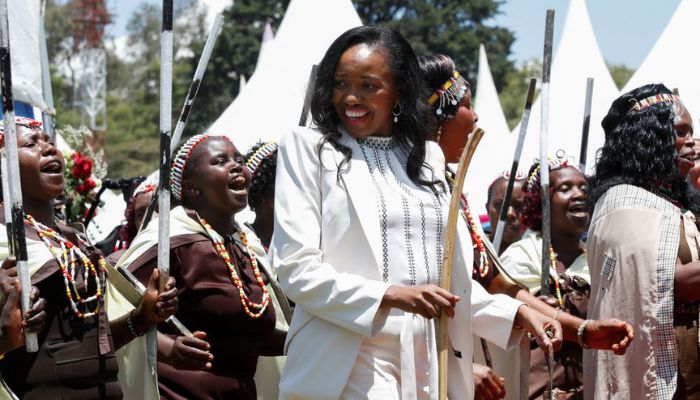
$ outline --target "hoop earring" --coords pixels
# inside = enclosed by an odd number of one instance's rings
[[[394,124],[398,122],[398,118],[401,114],[402,112],[402,108],[400,104],[400,103],[397,102],[393,108],[392,111],[392,115],[394,116],[393,120]],[[396,111],[397,105],[398,107],[398,111]]]

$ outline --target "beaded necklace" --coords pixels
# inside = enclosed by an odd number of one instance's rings
[[[555,291],[557,299],[559,304],[562,309],[564,308],[564,304],[560,286],[560,280],[556,268],[557,254],[554,252],[553,247],[550,246],[549,252],[549,256],[551,268],[554,273],[553,279],[555,283]]]
[[[25,218],[33,227],[58,263],[66,286],[66,294],[74,314],[79,318],[86,318],[94,316],[99,312],[104,290],[104,283],[94,265],[86,255],[77,246],[54,230],[36,221],[31,215],[27,214]],[[76,283],[78,271],[76,267],[77,259],[82,263],[86,292],[88,288],[89,276],[92,276],[95,282],[95,293],[86,298],[81,296]],[[106,274],[106,261],[100,254],[98,263],[102,272]],[[60,249],[51,243],[50,238],[60,243]],[[78,237],[81,244],[86,245],[88,244]],[[90,309],[90,303],[94,303],[94,307]],[[84,313],[81,309],[89,311]]]
[[[483,241],[478,233],[476,223],[470,210],[466,196],[462,193],[461,198],[461,202],[463,215],[470,228],[469,230],[474,246],[479,252],[479,259],[477,268],[479,277],[484,278],[488,273],[490,264]],[[472,272],[475,276],[477,272],[476,270]]]
[[[261,303],[256,303],[249,299],[245,293],[243,288],[243,284],[237,273],[229,253],[220,235],[202,218],[198,216],[200,222],[205,229],[217,253],[224,261],[228,268],[231,279],[235,287],[237,288],[243,309],[248,316],[255,319],[262,316],[270,302],[270,295],[266,287],[259,269],[256,258],[255,258],[244,233],[239,229],[237,233],[243,245],[243,251],[250,261],[258,285],[262,290],[263,294]],[[259,310],[252,313],[251,309]]]

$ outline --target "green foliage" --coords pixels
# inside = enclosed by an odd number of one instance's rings
[[[409,40],[417,55],[436,53],[446,54],[453,58],[459,70],[475,84],[478,67],[478,58],[479,44],[483,43],[488,51],[490,65],[497,88],[501,89],[506,84],[506,76],[514,70],[512,63],[508,58],[514,38],[513,33],[505,28],[492,26],[486,22],[497,15],[502,1],[496,0],[355,0],[354,4],[363,22],[367,24],[383,24],[398,30]]]
[[[629,80],[635,71],[623,64],[607,64],[609,70],[616,85],[617,85],[618,89],[622,89]]]
[[[506,79],[506,83],[504,87],[499,93],[501,105],[511,131],[520,121],[526,98],[528,85],[531,78],[537,78],[539,83],[542,72],[542,65],[540,59],[533,59],[524,63],[522,67],[509,73]],[[538,94],[536,90],[535,96]]]

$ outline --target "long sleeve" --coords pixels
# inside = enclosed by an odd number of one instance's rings
[[[513,331],[513,323],[516,314],[519,308],[523,303],[508,296],[501,294],[492,295],[487,292],[478,282],[472,281],[471,299],[472,323],[473,333],[488,340],[498,346],[506,350],[513,346],[519,342],[523,331]]]
[[[334,266],[324,262],[324,255],[321,249],[322,227],[322,206],[323,200],[321,180],[322,167],[317,146],[320,135],[308,130],[298,130],[285,137],[279,144],[275,204],[275,227],[270,249],[270,255],[280,283],[288,297],[301,307],[310,313],[358,334],[369,336],[376,334],[378,322],[387,311],[380,312],[380,304],[389,284],[351,273],[339,272]]]

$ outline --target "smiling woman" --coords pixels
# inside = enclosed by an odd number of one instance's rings
[[[177,316],[189,329],[197,330],[186,346],[174,346],[172,351],[159,354],[158,370],[160,395],[165,399],[219,398],[256,399],[256,388],[253,380],[259,355],[281,356],[284,333],[275,330],[275,311],[268,285],[270,273],[252,249],[261,247],[247,229],[235,223],[234,215],[246,207],[251,176],[242,155],[228,138],[220,136],[196,135],[186,141],[174,155],[171,173],[173,204],[177,205],[170,213],[171,235],[171,275],[176,278],[181,303]],[[155,269],[157,262],[157,224],[150,224],[134,240],[129,250],[123,255],[118,264],[129,269],[142,281]]]

